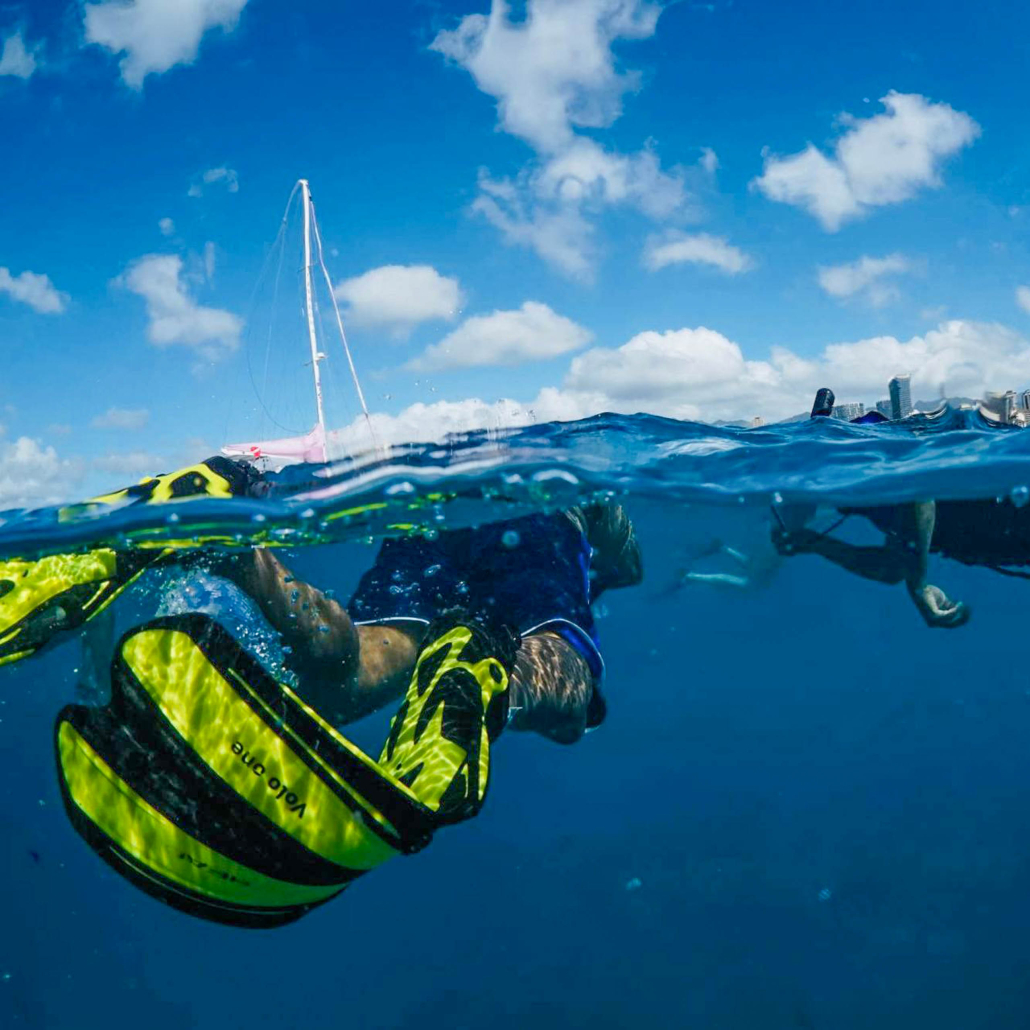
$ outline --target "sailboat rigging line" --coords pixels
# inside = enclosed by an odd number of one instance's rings
[[[312,363],[312,369],[316,400],[317,422],[321,437],[322,462],[327,461],[325,424],[317,342],[316,337],[313,306],[313,294],[310,228],[314,212],[308,180],[302,178],[299,182],[301,187],[304,210],[303,232],[304,244],[304,265],[305,307]]]
[[[262,396],[267,395],[268,377],[273,328],[272,314],[277,310],[279,289],[283,264],[285,255],[285,240],[288,223],[289,213],[298,189],[296,182],[288,200],[275,242],[279,245],[279,255],[273,289],[273,300],[268,325],[264,367]]]
[[[339,332],[351,374],[368,429],[370,433],[374,449],[378,451],[380,447],[375,432],[344,329],[338,303],[328,270],[324,261],[322,241],[312,201],[311,206],[312,222],[314,230],[318,260],[329,291]]]
[[[279,282],[285,250],[285,236],[289,213],[299,186],[297,182],[291,192],[277,235],[270,251],[264,262],[250,299],[249,310],[254,311],[256,296],[274,252],[276,244],[280,244],[280,254],[275,287],[277,301]],[[265,393],[258,388],[251,361],[250,348],[244,347],[248,375],[254,394],[263,412],[272,424],[286,432],[292,434],[298,432],[295,428],[284,425],[269,410],[264,399]],[[267,389],[267,367],[271,344],[272,322],[270,316],[265,359],[266,363],[265,385]]]

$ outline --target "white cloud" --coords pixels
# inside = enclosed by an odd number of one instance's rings
[[[622,412],[646,411],[678,418],[729,419],[759,414],[777,419],[805,410],[818,386],[829,385],[839,394],[873,401],[884,395],[888,378],[900,372],[911,373],[914,395],[935,396],[942,387],[951,395],[977,396],[1030,380],[1030,341],[1002,325],[951,320],[924,334],[905,341],[885,336],[829,345],[815,358],[805,359],[784,348],[773,348],[766,360],[748,360],[739,345],[718,332],[704,328],[640,333],[619,349],[596,348],[574,358],[563,386],[578,394],[603,395],[609,409]]]
[[[662,6],[645,0],[527,0],[524,20],[514,21],[507,0],[492,0],[491,13],[467,15],[454,30],[440,32],[430,47],[469,72],[481,90],[496,99],[500,128],[530,144],[538,158],[514,180],[493,180],[487,173],[480,174],[480,194],[472,208],[499,228],[509,243],[531,247],[543,258],[574,277],[589,279],[596,255],[588,216],[608,205],[631,205],[652,218],[663,219],[682,207],[686,199],[682,172],[665,172],[649,148],[628,155],[607,150],[580,130],[609,127],[621,114],[623,95],[639,88],[639,75],[617,71],[612,46],[621,40],[650,38],[653,34]]]
[[[1017,286],[1016,293],[1016,301],[1019,307],[1025,312],[1030,313],[1030,286]]]
[[[774,420],[808,410],[816,388],[830,384],[838,394],[873,401],[884,396],[888,378],[905,370],[912,375],[914,396],[935,396],[943,385],[950,394],[975,396],[1019,382],[1030,382],[1030,342],[1003,326],[954,320],[904,342],[889,336],[829,345],[814,359],[803,359],[785,348],[774,348],[765,360],[748,360],[739,345],[718,332],[703,327],[639,334],[619,348],[596,348],[574,358],[562,387],[544,387],[533,401],[501,400],[491,403],[477,398],[413,405],[395,416],[375,412],[371,417],[380,444],[441,441],[450,433],[579,419],[604,411],[627,413],[648,412],[675,418],[712,420],[748,418],[757,414]],[[329,436],[333,452],[342,456],[370,449],[369,429],[363,417]]]
[[[720,164],[717,154],[711,147],[702,147],[701,157],[699,163],[705,172],[710,175],[714,175],[719,168]]]
[[[913,268],[912,262],[903,255],[896,253],[880,258],[864,256],[854,262],[833,266],[826,266],[818,268],[818,283],[824,291],[835,298],[846,299],[862,293],[877,308],[899,298],[899,291],[893,282],[884,282],[885,277],[910,272]]]
[[[588,330],[567,318],[557,314],[545,304],[527,301],[518,309],[471,317],[437,344],[428,347],[422,355],[409,363],[408,367],[421,370],[520,364],[529,361],[550,359],[585,346],[593,336]]]
[[[173,235],[175,231],[175,225],[173,220],[169,217],[164,217],[158,222],[159,229],[162,235],[167,236]]]
[[[144,408],[136,409],[127,409],[111,407],[105,412],[92,418],[90,427],[102,429],[135,430],[143,428],[149,420],[149,410]]]
[[[864,119],[842,114],[839,121],[847,129],[834,145],[831,158],[810,144],[799,153],[784,158],[766,154],[763,174],[751,184],[772,200],[799,206],[816,217],[827,231],[836,231],[844,222],[858,217],[874,207],[895,204],[912,198],[920,189],[940,187],[940,164],[979,136],[981,127],[969,116],[943,103],[932,103],[923,96],[892,91],[882,100],[887,112]]]
[[[585,417],[603,409],[604,398],[544,387],[533,401],[526,402],[504,399],[494,402],[473,398],[456,401],[441,401],[430,404],[416,403],[396,415],[373,413],[371,418],[379,445],[419,442],[443,441],[449,434],[484,429],[494,430],[559,420],[569,421]],[[369,429],[364,417],[360,417],[343,429],[330,433],[330,447],[333,454],[353,454],[370,448]]]
[[[47,275],[26,271],[14,277],[6,267],[0,267],[0,293],[7,293],[12,299],[26,304],[39,313],[50,314],[62,313],[66,309],[69,298],[67,294],[57,290]]]
[[[30,78],[38,66],[34,48],[30,49],[26,47],[24,37],[19,30],[4,39],[2,50],[0,54],[0,77],[9,76],[24,79]]]
[[[576,204],[569,204],[546,207],[534,204],[522,185],[517,185],[509,180],[495,181],[482,174],[479,181],[480,193],[472,205],[472,210],[483,216],[500,231],[508,243],[529,247],[545,260],[575,279],[589,281],[593,275],[594,228]]]
[[[188,197],[198,198],[204,194],[204,187],[215,184],[223,184],[228,193],[236,193],[240,190],[237,170],[224,166],[207,169],[194,179],[187,192]]]
[[[123,81],[132,88],[140,90],[147,75],[162,73],[179,64],[191,64],[196,60],[202,38],[210,29],[218,28],[231,33],[248,0],[105,0],[101,3],[85,4],[85,36],[88,43],[97,44],[122,57],[119,64]]]
[[[406,336],[415,326],[425,321],[453,319],[465,301],[457,279],[443,276],[429,265],[387,265],[372,269],[358,276],[340,282],[335,288],[336,297],[349,306],[349,319],[354,325],[389,328],[398,337]]]
[[[23,436],[9,443],[0,442],[0,510],[15,508],[39,507],[58,503],[72,499],[82,471],[77,462],[59,458],[53,447],[41,445],[38,440]]]
[[[670,265],[681,263],[706,264],[715,267],[728,274],[735,275],[746,271],[753,267],[753,260],[738,248],[732,245],[724,238],[704,233],[693,234],[671,233],[663,238],[651,238],[644,252],[644,265],[653,272]]]
[[[183,279],[183,261],[177,255],[146,255],[131,264],[117,282],[145,299],[150,320],[147,333],[148,341],[159,347],[182,345],[192,348],[208,361],[218,361],[237,348],[242,327],[242,320],[228,311],[199,305],[190,295]]]

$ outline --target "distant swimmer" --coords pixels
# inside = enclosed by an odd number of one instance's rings
[[[957,502],[932,500],[876,508],[846,507],[838,509],[842,519],[853,515],[867,517],[885,536],[883,546],[862,546],[842,541],[827,533],[781,521],[773,528],[773,542],[781,555],[816,554],[865,579],[890,585],[905,583],[912,601],[928,626],[936,628],[956,628],[968,622],[971,612],[964,602],[952,600],[945,591],[927,580],[929,555],[934,552],[968,564],[994,566],[996,557],[998,567],[1030,563],[1030,539],[1010,552],[1003,542],[1006,534],[998,531],[994,501]],[[777,518],[790,518],[790,512],[777,513]]]
[[[830,531],[818,532],[807,526],[816,509],[797,507],[774,509],[773,543],[782,555],[816,554],[863,578],[892,585],[904,582],[915,605],[929,627],[954,628],[964,625],[971,618],[968,604],[951,599],[945,591],[927,580],[929,554],[937,554],[965,564],[987,568],[1008,575],[1030,579],[1030,539],[1030,509],[1017,492],[1010,497],[966,500],[926,499],[896,505],[839,507],[840,518]],[[842,520],[854,516],[864,517],[885,535],[883,546],[859,546],[842,541],[830,535]],[[824,416],[832,412],[832,392],[827,406],[821,390],[812,417]]]

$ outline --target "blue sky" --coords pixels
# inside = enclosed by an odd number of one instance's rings
[[[98,3],[36,0],[0,6],[0,187],[6,200],[0,224],[0,501],[7,506],[88,491],[191,459],[234,439],[280,434],[256,400],[250,372],[273,351],[262,403],[288,429],[310,425],[304,331],[296,316],[293,274],[274,306],[267,261],[294,180],[309,177],[356,360],[383,436],[391,439],[513,419],[578,417],[603,408],[700,418],[781,417],[802,409],[816,385],[831,384],[841,400],[878,400],[890,374],[910,371],[919,398],[1030,384],[1030,143],[1024,106],[1030,15],[1014,4],[1001,13],[953,3],[650,3],[643,0],[526,0],[373,4],[255,0],[140,0]],[[329,417],[345,426],[356,412],[336,353],[327,363],[341,383]],[[292,224],[287,271],[301,263]]]

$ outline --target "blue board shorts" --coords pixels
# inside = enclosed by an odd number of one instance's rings
[[[537,514],[476,527],[383,541],[374,564],[362,577],[346,608],[356,624],[413,621],[427,624],[445,611],[456,607],[498,619],[518,629],[522,635],[544,631],[559,634],[587,661],[595,684],[587,718],[588,727],[600,725],[607,709],[601,691],[604,667],[590,602],[590,545],[577,525],[567,515],[559,514]]]

